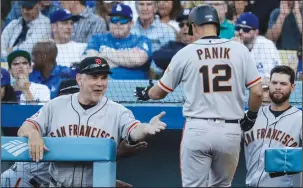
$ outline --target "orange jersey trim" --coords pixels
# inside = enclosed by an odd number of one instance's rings
[[[173,92],[173,89],[170,88],[165,85],[159,80],[159,85],[165,90],[170,91],[168,92]]]
[[[29,122],[31,124],[40,132],[40,129],[37,123],[31,120],[27,119],[26,122]]]
[[[135,122],[131,125],[130,126],[127,131],[127,134],[129,134],[133,127],[139,123],[140,122]]]
[[[261,81],[261,77],[258,77],[258,78],[251,82],[246,85],[247,88],[252,85],[260,81]]]

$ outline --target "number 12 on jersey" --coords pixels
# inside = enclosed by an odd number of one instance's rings
[[[212,69],[211,74],[215,74],[214,75],[219,73],[219,71],[224,71],[224,75],[218,75],[213,78],[212,82],[213,88],[213,92],[228,92],[232,91],[232,86],[230,85],[220,86],[220,82],[225,82],[230,80],[232,76],[231,67],[227,64],[222,64],[218,65],[215,65]],[[210,81],[209,69],[208,65],[203,65],[199,70],[199,71],[202,75],[203,81],[203,85],[204,93],[208,93],[210,92],[210,88],[209,79]]]

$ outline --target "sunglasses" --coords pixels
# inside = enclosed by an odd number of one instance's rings
[[[236,25],[235,28],[235,30],[239,32],[242,28],[243,32],[247,33],[251,31],[251,30],[255,30],[251,27],[247,26],[244,27],[239,25]]]
[[[124,24],[126,24],[130,22],[130,19],[117,16],[114,16],[110,18],[111,23],[115,24],[119,23],[123,25]]]
[[[186,23],[180,23],[178,24],[180,28],[182,28],[186,25],[188,27],[190,27],[190,23],[188,22]]]

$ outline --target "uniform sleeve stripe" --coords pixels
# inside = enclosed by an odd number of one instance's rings
[[[261,77],[258,77],[258,78],[251,82],[246,85],[246,87],[248,87],[254,84],[259,82],[260,80],[261,82]]]
[[[136,125],[140,122],[135,121],[137,122],[135,122],[129,126],[128,130],[127,131],[127,136],[129,134],[131,130],[136,126],[134,125]]]
[[[41,133],[38,123],[36,123],[36,122],[29,119],[28,119],[25,121],[31,124]]]
[[[160,87],[164,90],[168,92],[173,92],[173,89],[170,88],[165,85],[159,80],[159,82],[158,82]]]

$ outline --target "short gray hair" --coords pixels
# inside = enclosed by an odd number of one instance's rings
[[[140,2],[142,2],[142,1],[135,1],[135,7],[136,7],[137,12],[139,12],[139,10],[138,7]],[[154,2],[155,7],[157,7],[158,2],[157,1],[151,1]],[[144,1],[143,1],[144,2]]]

